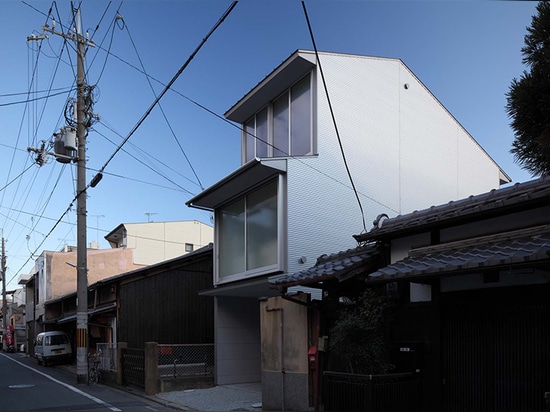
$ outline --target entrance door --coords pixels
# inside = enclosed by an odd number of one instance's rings
[[[457,292],[442,294],[442,350],[443,410],[448,412],[471,411],[502,412],[545,411],[545,392],[550,392],[550,295],[547,286],[503,288],[471,292]]]

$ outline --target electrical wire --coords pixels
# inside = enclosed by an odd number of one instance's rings
[[[187,162],[197,181],[201,189],[204,190],[204,187],[197,174],[192,164],[176,135],[168,119],[162,106],[159,101],[159,108],[170,131],[174,139]],[[151,83],[151,81],[146,71],[143,63],[130,32],[127,24],[123,21],[125,27],[133,47],[141,66],[144,73],[147,81],[154,96],[156,97],[155,91]]]
[[[316,59],[322,79],[323,85],[332,119],[335,131],[345,167],[359,206],[362,218],[364,232],[368,231],[366,227],[365,216],[362,204],[360,199],[350,170],[347,161],[336,120],[324,74],[319,57],[317,48],[314,36],[307,12],[304,0],[302,1],[302,5],[314,50],[315,51]]]
[[[23,174],[30,170],[33,165],[34,164],[31,164],[17,176],[10,181],[1,188],[0,187],[0,191],[2,191],[5,189],[15,181],[21,177],[23,176]]]
[[[76,196],[71,203],[61,216],[55,223],[48,233],[44,237],[41,243],[36,247],[34,251],[18,270],[16,271],[14,275],[7,283],[11,283],[15,278],[23,269],[28,262],[32,259],[33,255],[35,255],[44,243],[57,227],[65,216],[72,208],[76,199]]]
[[[152,159],[157,163],[161,164],[171,171],[177,174],[191,183],[198,186],[197,182],[194,181],[182,174],[177,170],[171,167],[164,162],[158,159],[147,152],[134,145],[128,143],[143,155]],[[174,182],[169,178],[163,174],[158,170],[152,169],[153,166],[149,166],[128,151],[124,149],[121,150],[133,158],[138,162],[149,168],[162,177],[179,188],[188,193],[194,195],[190,192],[184,189]],[[109,130],[121,138],[123,138],[123,136],[112,128],[112,127],[106,124],[104,117],[98,122]],[[116,146],[118,145],[96,129],[93,130],[108,141],[108,142]]]
[[[61,59],[58,59],[57,64],[51,77],[49,89],[48,89],[45,103],[41,110],[40,117],[36,119],[35,125],[34,123],[31,129],[35,130],[33,137],[33,142],[35,142],[36,136],[36,132],[38,129],[45,112],[47,102],[47,98],[51,95],[52,86],[58,70]],[[31,84],[30,88],[36,87],[37,83],[35,80],[36,78],[38,63],[40,52],[37,55],[35,63],[32,71]],[[24,197],[17,195],[19,191],[19,186],[12,198],[12,207],[16,198],[24,199]],[[18,143],[21,132],[21,129],[22,123],[21,123],[17,141]],[[30,188],[27,193],[26,198],[30,197]],[[41,42],[38,51],[43,47]],[[30,101],[37,100],[39,99],[30,99]],[[13,161],[14,157],[13,155],[12,159]],[[48,13],[47,20],[49,17]],[[62,94],[67,92],[62,92]],[[51,8],[50,11],[51,14]]]
[[[100,81],[102,77],[107,64],[108,59],[111,53],[110,52],[112,45],[114,37],[115,28],[116,24],[115,23],[118,17],[118,16],[113,19],[113,20],[109,26],[109,29],[111,29],[111,34],[109,44],[103,65],[100,71],[100,73],[95,83],[97,85]],[[89,68],[92,67],[96,57],[98,56],[99,50],[96,53],[89,66]],[[100,43],[100,47],[102,45],[107,35],[107,33],[102,40],[103,41]]]
[[[163,174],[159,171],[155,169],[141,160],[137,158],[131,154],[127,151],[123,149],[124,152],[149,169],[177,187],[182,191],[187,193],[193,196],[195,194],[184,188]],[[98,134],[116,146],[118,146],[116,144],[109,139],[104,135],[96,130],[95,130]],[[104,172],[100,169],[101,170],[97,173],[102,173]],[[156,160],[160,163],[163,163],[158,160]],[[194,183],[193,181],[190,182]]]
[[[349,189],[354,190],[354,188],[337,179],[323,171],[316,168],[310,164],[303,161],[300,157],[296,157],[277,147],[270,142],[266,141],[252,133],[245,131],[244,132],[245,133],[271,147],[278,150],[286,156],[292,158],[301,163],[305,166],[331,180]],[[171,88],[170,91],[174,93],[217,118],[242,132],[242,126],[231,121],[200,103],[175,89]],[[367,199],[383,207],[398,213],[398,211],[391,207],[363,193],[357,192]],[[113,54],[113,57],[137,71],[146,75],[142,70],[128,62],[118,56]],[[152,76],[148,76],[154,81],[163,86],[167,86],[164,83]]]
[[[38,63],[41,54],[42,46],[42,42],[38,48],[38,52],[34,62],[32,71],[29,72],[30,81],[29,82],[30,86],[27,94],[28,98],[26,103],[40,100],[44,100],[47,104],[49,97],[64,93],[68,93],[68,91],[60,93],[52,93],[52,85],[56,76],[57,70],[62,60],[59,58],[50,82],[50,87],[45,97],[36,98],[30,98],[34,95],[36,97],[37,89],[37,81],[36,83]],[[25,205],[25,199],[28,199],[31,193],[31,189],[36,180],[37,174],[34,177],[26,191],[26,196],[19,195],[20,189],[20,184],[21,180],[18,181],[18,186],[12,199],[12,206],[7,209],[11,215],[16,210],[13,206],[15,199],[19,198]],[[44,114],[46,105],[43,106],[40,117],[33,115],[35,122],[30,129],[34,131],[33,139],[35,139],[41,119]],[[19,131],[16,144],[14,148],[14,155],[18,145],[21,134],[23,124],[23,120],[20,125]],[[53,189],[48,199],[42,207],[42,211],[41,218],[43,218],[43,213],[53,195]],[[27,112],[30,112],[28,103],[26,104],[22,119],[25,118]],[[19,224],[18,220],[12,219],[9,215],[5,215],[5,221],[13,221]],[[48,191],[47,185],[42,185],[46,194]],[[46,17],[46,22],[51,14],[52,7]],[[32,229],[37,233],[36,229],[39,219]],[[58,180],[54,187],[54,191],[59,181],[59,176]],[[4,199],[4,191],[1,199]],[[35,202],[38,208],[39,202]],[[33,162],[27,170],[35,163]],[[16,227],[13,225],[11,231]],[[11,173],[11,168],[7,180]],[[58,55],[61,56],[62,52]],[[13,163],[14,156],[12,160]]]
[[[23,95],[27,95],[30,93],[38,94],[39,93],[46,93],[54,91],[55,92],[61,91],[64,92],[68,92],[72,89],[64,87],[66,88],[59,88],[46,90],[42,90],[33,92],[22,92],[16,93],[0,94],[0,98],[7,97],[19,96]]]
[[[102,172],[105,174],[113,177],[131,181],[139,183],[156,187],[169,190],[181,192],[182,190],[178,188],[171,187],[158,184],[159,183],[154,183],[141,180],[109,172]],[[87,170],[95,172],[98,172],[98,169],[86,168]]]
[[[21,104],[29,104],[27,103],[35,102],[57,96],[69,93],[75,91],[76,89],[71,87],[69,90],[66,90],[55,93],[48,94],[44,96],[29,99],[12,102],[6,103],[0,103],[0,107],[4,107],[16,105]],[[32,92],[35,93],[37,92]]]
[[[171,80],[145,113],[140,119],[130,132],[118,146],[114,153],[110,156],[106,163],[99,169],[101,174],[116,155],[149,115],[153,109],[174,83],[208,39],[217,28],[225,19],[233,9],[237,3],[235,0],[210,31],[176,74]],[[78,191],[69,206],[46,235],[35,250],[22,266],[8,282],[12,282],[18,274],[31,259],[34,254],[39,250],[45,241],[53,232],[67,213],[71,210],[75,202],[81,195],[85,195],[86,190],[90,187],[89,183],[82,191]]]
[[[197,47],[178,71],[168,83],[137,123],[128,134],[123,141],[100,169],[100,174],[103,171],[130,138],[141,125],[149,115],[153,109],[175,82],[181,74],[187,67],[191,61],[206,42],[213,33],[221,24],[226,18],[237,4],[235,0],[222,16]]]

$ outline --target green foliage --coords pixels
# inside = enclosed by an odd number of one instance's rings
[[[394,367],[387,361],[387,346],[384,336],[385,329],[390,318],[393,305],[389,299],[384,296],[380,296],[370,289],[367,289],[358,300],[356,304],[341,310],[337,321],[330,333],[330,348],[332,352],[345,361],[350,373],[373,374],[381,374],[389,372]]]
[[[519,80],[513,80],[508,93],[506,109],[511,120],[511,126],[515,134],[515,139],[511,151],[517,163],[533,175],[545,175],[550,174],[550,3],[542,0],[537,7],[537,15],[532,17],[532,26],[526,29],[528,33],[525,37],[525,45],[522,49],[523,62],[530,67],[530,72],[525,71]]]

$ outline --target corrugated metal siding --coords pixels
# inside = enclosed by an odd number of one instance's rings
[[[346,158],[362,203],[367,230],[371,228],[373,219],[381,212],[393,216],[496,188],[499,184],[498,167],[433,96],[399,60],[322,54],[321,61]],[[288,272],[292,273],[313,265],[319,255],[356,246],[350,235],[362,233],[363,227],[360,210],[345,169],[321,80],[318,73],[316,96],[318,104],[317,113],[318,157],[288,159]],[[308,259],[305,264],[300,263],[301,255]]]

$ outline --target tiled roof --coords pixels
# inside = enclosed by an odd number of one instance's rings
[[[376,281],[389,281],[403,278],[420,277],[444,273],[481,270],[493,267],[526,263],[532,264],[542,261],[550,261],[550,224],[541,227],[528,229],[448,244],[417,249],[410,252],[409,257],[382,268],[368,275],[367,282]]]
[[[358,242],[375,239],[379,239],[389,236],[395,236],[396,234],[422,230],[434,226],[441,226],[463,220],[471,221],[476,218],[482,218],[497,213],[504,208],[510,210],[517,208],[524,208],[530,203],[536,204],[550,201],[550,175],[528,182],[520,183],[500,189],[462,199],[426,209],[384,220],[380,227],[373,227],[369,232],[354,236]]]
[[[366,245],[357,247],[329,255],[323,255],[318,258],[316,264],[312,267],[308,269],[269,281],[276,287],[287,287],[295,285],[305,285],[331,279],[345,280],[365,270],[368,266],[369,262],[374,260],[379,254],[378,246],[374,244],[368,244]]]

